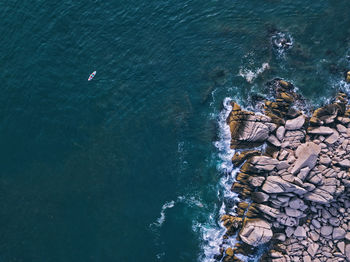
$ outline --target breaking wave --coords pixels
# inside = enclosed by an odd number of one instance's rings
[[[224,108],[220,113],[218,118],[219,134],[219,139],[214,144],[219,152],[219,162],[217,166],[217,169],[222,176],[219,181],[219,185],[217,191],[217,195],[219,199],[219,203],[215,205],[214,209],[211,213],[207,222],[203,224],[197,223],[193,224],[193,229],[201,234],[203,243],[202,246],[202,252],[199,257],[198,261],[208,262],[212,262],[216,261],[214,257],[220,253],[219,247],[233,246],[236,242],[235,238],[230,238],[223,244],[223,237],[226,231],[224,227],[220,222],[220,218],[223,214],[228,213],[234,214],[234,207],[228,207],[228,203],[236,202],[238,199],[238,195],[230,190],[238,170],[234,168],[231,160],[235,152],[230,146],[231,136],[229,127],[226,123],[226,120],[232,108],[230,98],[226,98],[223,103]]]
[[[272,45],[274,48],[274,50],[276,50],[278,57],[283,58],[285,58],[285,55],[286,51],[293,47],[294,41],[292,37],[289,33],[278,32],[271,37],[271,41]]]
[[[252,83],[258,76],[266,70],[270,68],[269,64],[267,63],[263,63],[262,66],[254,71],[251,70],[246,68],[240,68],[239,73],[240,76],[244,78],[245,78],[248,83]]]
[[[204,204],[199,200],[192,196],[192,197],[179,196],[175,199],[177,200],[172,200],[165,203],[162,207],[160,213],[160,215],[155,222],[150,225],[150,227],[154,227],[153,226],[157,227],[161,227],[165,221],[166,219],[166,210],[169,209],[173,208],[176,204],[183,203],[190,207],[195,207],[193,206],[202,207],[200,208],[204,207]]]

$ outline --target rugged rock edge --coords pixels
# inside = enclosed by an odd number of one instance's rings
[[[235,236],[239,241],[236,245],[225,250],[221,249],[221,254],[216,257],[221,261],[242,261],[236,256],[240,254],[247,255],[253,254],[261,245],[268,245],[269,251],[261,257],[261,261],[283,262],[292,261],[308,262],[333,261],[350,261],[350,177],[349,173],[350,161],[350,112],[347,96],[340,92],[333,103],[317,109],[309,117],[297,109],[302,98],[294,92],[294,86],[290,83],[276,78],[268,84],[275,89],[275,101],[265,101],[263,115],[243,110],[238,104],[232,102],[232,110],[227,119],[231,132],[231,147],[237,150],[232,160],[234,166],[241,166],[231,190],[238,193],[242,202],[238,203],[237,216],[225,215],[220,218],[227,230],[223,240]],[[253,148],[265,144],[264,152]]]

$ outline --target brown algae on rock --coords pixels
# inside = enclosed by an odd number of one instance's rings
[[[236,167],[241,166],[231,190],[238,193],[243,202],[237,204],[236,216],[225,215],[220,219],[227,230],[224,239],[236,237],[238,241],[236,245],[228,248],[221,254],[222,261],[241,261],[238,257],[256,252],[256,248],[262,245],[268,245],[268,250],[259,261],[285,262],[290,261],[350,261],[350,178],[349,174],[350,160],[350,112],[347,95],[339,93],[334,102],[314,110],[310,116],[303,114],[298,108],[298,102],[301,97],[294,92],[294,85],[284,80],[276,79],[269,83],[274,86],[275,101],[265,101],[263,115],[244,110],[236,103],[232,103],[232,109],[226,121],[231,130],[231,148],[238,149],[231,161]],[[263,150],[253,149],[264,144]]]

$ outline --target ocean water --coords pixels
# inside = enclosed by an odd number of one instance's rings
[[[218,222],[223,212],[234,213],[235,195],[229,190],[236,171],[230,163],[229,136],[224,122],[231,98],[249,109],[257,97],[270,97],[263,83],[277,76],[292,81],[313,106],[324,104],[339,90],[350,91],[350,86],[344,82],[344,73],[350,69],[350,1],[260,0],[239,1],[235,0],[123,1],[24,1],[10,0],[0,3],[1,62],[0,131],[0,225],[0,261],[43,261],[47,262],[94,261],[212,261],[224,231]],[[273,43],[284,36],[292,45],[288,48],[282,48]],[[86,80],[94,69],[98,72],[92,82]]]

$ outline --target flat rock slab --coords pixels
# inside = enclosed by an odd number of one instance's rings
[[[339,162],[339,165],[343,167],[348,168],[350,167],[350,161],[348,159],[344,159],[346,160],[341,160],[343,161]]]
[[[333,134],[326,138],[325,141],[328,144],[334,144],[339,138],[339,133],[335,130],[333,128]]]
[[[302,195],[308,192],[303,188],[295,184],[288,182],[284,180],[278,176],[268,176],[262,188],[262,190],[266,192],[267,193],[285,193],[292,192],[299,195]]]
[[[298,147],[296,151],[296,155],[297,159],[291,171],[292,174],[297,174],[300,170],[301,169],[305,167],[309,167],[311,171],[315,165],[317,161],[318,156],[321,151],[321,147],[318,145],[312,142],[308,142],[303,144],[302,144]]]
[[[328,127],[322,126],[321,127],[313,128],[309,128],[308,131],[309,134],[322,135],[329,135],[333,134],[334,130]]]

